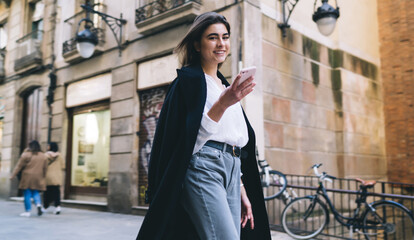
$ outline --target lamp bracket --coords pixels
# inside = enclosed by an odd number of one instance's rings
[[[92,13],[96,14],[101,17],[111,30],[117,42],[118,47],[119,51],[119,56],[121,56],[122,44],[122,25],[126,24],[127,21],[124,19],[122,19],[122,13],[120,14],[120,18],[117,18],[101,12],[95,10],[88,4],[82,4],[81,7],[88,13]]]
[[[295,7],[300,0],[280,0],[282,4],[282,23],[278,24],[278,26],[282,31],[283,38],[284,37],[286,37],[286,28],[290,28],[290,26],[288,23],[288,22],[293,11]],[[288,14],[286,17],[286,8],[288,10]],[[316,0],[315,1],[316,3]]]
[[[288,22],[293,11],[295,7],[298,3],[301,0],[280,0],[282,5],[282,23],[278,24],[278,26],[282,31],[282,36],[285,37],[286,37],[286,28],[290,28],[290,26],[288,23]],[[336,15],[339,16],[339,9],[338,7],[337,0],[335,0],[336,6]],[[316,12],[316,4],[318,0],[315,0],[314,5],[314,12]],[[326,3],[330,0],[321,0],[322,4]],[[288,13],[286,12],[287,10],[288,12]]]

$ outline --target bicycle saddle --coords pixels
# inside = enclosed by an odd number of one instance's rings
[[[373,187],[376,183],[376,181],[374,180],[368,180],[366,181],[359,178],[354,179],[362,184],[362,186],[367,187]]]

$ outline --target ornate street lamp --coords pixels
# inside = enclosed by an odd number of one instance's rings
[[[315,10],[316,6],[317,0],[315,0],[314,5],[314,11],[312,19],[317,25],[319,30],[323,35],[328,36],[332,33],[336,26],[336,22],[340,15],[338,6],[336,0],[335,0],[336,8],[334,8],[328,4],[328,0],[321,0],[322,5]],[[277,25],[281,28],[283,37],[286,37],[286,28],[290,28],[290,25],[288,23],[290,17],[295,7],[300,0],[281,0],[282,4],[282,9],[283,23]],[[286,7],[289,12],[286,17]]]
[[[92,56],[94,52],[95,47],[98,43],[98,38],[96,34],[90,29],[93,29],[93,22],[89,18],[89,13],[94,13],[101,17],[111,30],[117,42],[118,47],[119,51],[119,56],[121,56],[122,44],[122,25],[128,22],[124,19],[122,19],[122,12],[120,18],[116,18],[101,12],[95,10],[88,3],[80,5],[86,12],[86,18],[83,18],[78,24],[76,39],[77,44],[76,45],[78,51],[80,55],[84,58],[88,58]],[[80,32],[79,31],[82,22],[84,22],[84,30]]]

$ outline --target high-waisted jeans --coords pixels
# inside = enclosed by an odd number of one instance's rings
[[[240,193],[240,159],[229,153],[218,150],[204,145],[201,150],[193,155],[190,161],[183,187],[183,193],[181,199],[181,204],[190,217],[192,222],[196,229],[199,236],[202,240],[207,239],[227,240],[240,239],[241,202]]]

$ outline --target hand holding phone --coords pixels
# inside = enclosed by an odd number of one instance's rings
[[[256,71],[256,67],[254,66],[246,68],[245,68],[240,71],[240,73],[241,77],[239,81],[239,85],[243,82],[250,78],[250,77],[254,76],[254,75]]]

